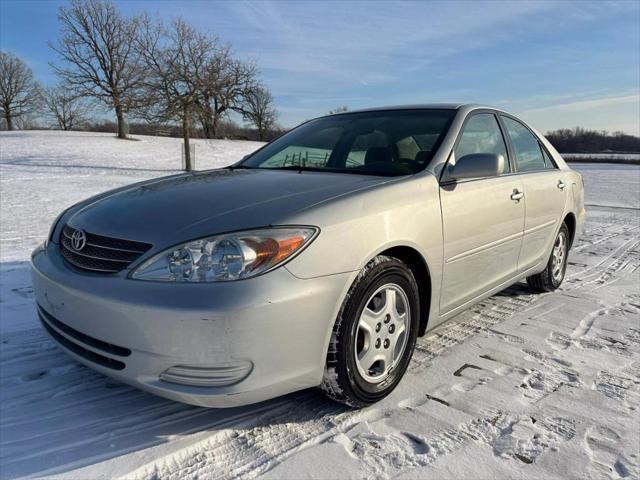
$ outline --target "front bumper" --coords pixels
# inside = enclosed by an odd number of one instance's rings
[[[305,280],[296,278],[285,268],[279,268],[263,276],[235,282],[200,284],[165,283],[130,280],[123,275],[115,276],[78,272],[63,261],[56,243],[36,249],[32,257],[32,273],[35,296],[44,326],[61,347],[80,362],[100,372],[158,395],[199,406],[228,407],[252,403],[321,384],[330,333],[342,299],[354,274],[346,273]],[[160,375],[173,366],[192,366],[224,372],[238,365],[249,365],[248,374],[238,382],[221,386],[190,386],[160,380]]]

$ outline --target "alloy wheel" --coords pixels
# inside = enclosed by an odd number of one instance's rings
[[[564,275],[567,249],[567,243],[565,233],[561,231],[558,236],[554,245],[552,255],[552,275],[555,281],[559,283],[562,279]]]
[[[359,319],[355,339],[356,365],[359,373],[366,381],[377,384],[385,380],[402,357],[409,337],[410,321],[411,316],[409,300],[404,290],[395,284],[385,284],[377,289],[368,299]]]

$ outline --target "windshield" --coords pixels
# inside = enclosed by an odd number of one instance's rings
[[[431,159],[455,114],[455,110],[403,110],[350,113],[316,119],[302,125],[269,144],[236,166],[242,168],[288,169],[392,176],[412,174],[425,168]]]

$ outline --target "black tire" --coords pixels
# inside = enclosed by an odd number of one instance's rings
[[[353,407],[361,408],[379,401],[393,391],[404,375],[411,359],[415,346],[419,327],[420,305],[417,283],[409,267],[397,259],[380,255],[373,259],[360,273],[351,287],[343,303],[335,323],[328,350],[324,377],[321,387],[330,398]],[[355,341],[359,319],[368,301],[377,289],[387,284],[392,284],[399,287],[405,294],[409,304],[408,332],[404,349],[396,364],[381,383],[371,383],[360,374],[356,365],[356,350]]]
[[[556,290],[561,285],[565,275],[569,250],[571,246],[571,241],[568,228],[565,223],[563,223],[554,242],[554,246],[551,253],[545,269],[541,272],[527,278],[527,282],[530,288],[537,292],[550,292]],[[561,275],[554,276],[554,269],[556,258],[554,253],[555,247],[561,236],[564,236],[564,240],[566,247],[560,270]]]

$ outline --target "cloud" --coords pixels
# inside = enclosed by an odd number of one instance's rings
[[[523,119],[531,123],[535,127],[542,131],[547,131],[559,128],[578,126],[599,130],[620,131],[635,135],[640,135],[640,93],[584,99],[577,101],[554,104],[543,107],[533,108],[519,112]]]
[[[573,103],[594,98],[623,95],[621,91],[638,81],[638,75],[619,75],[615,68],[629,63],[629,51],[637,42],[638,26],[621,28],[621,22],[638,15],[638,4],[631,2],[572,2],[545,0],[523,2],[475,1],[427,2],[423,1],[373,2],[266,1],[221,2],[213,5],[207,2],[182,2],[164,15],[179,13],[198,26],[218,33],[224,41],[231,41],[238,56],[256,58],[261,69],[263,81],[273,92],[284,125],[289,126],[340,105],[356,108],[374,105],[444,101],[465,101],[495,103],[513,111],[531,111],[552,105]],[[598,43],[597,35],[607,37]]]
[[[232,2],[231,9],[253,34],[259,33],[266,41],[252,47],[252,53],[270,70],[281,70],[293,75],[302,73],[323,76],[323,82],[368,85],[394,82],[399,74],[419,70],[435,59],[473,49],[502,40],[510,34],[508,29],[500,28],[515,19],[535,14],[553,7],[553,2],[442,3],[414,2],[395,2],[391,4],[355,2],[265,2]]]
[[[600,98],[564,103],[526,110],[525,113],[545,112],[549,113],[558,112],[581,112],[598,108],[610,108],[622,105],[631,105],[640,103],[640,94],[634,94],[632,95]]]

